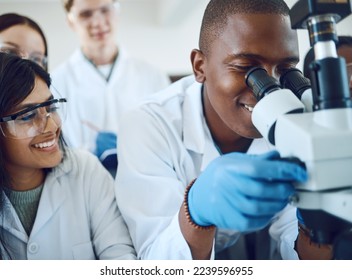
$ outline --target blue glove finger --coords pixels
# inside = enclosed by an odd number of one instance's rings
[[[270,159],[280,159],[280,155],[278,151],[274,150],[272,150],[270,151],[265,153],[259,154],[250,154],[235,152],[224,155],[224,156],[232,154],[235,154],[236,160],[240,160],[243,159],[247,160],[252,158],[253,159],[259,160]]]
[[[220,157],[214,160],[199,177],[195,182],[189,192],[188,197],[188,203],[191,216],[196,223],[203,226],[214,225],[235,230],[247,230],[244,228],[247,224],[248,229],[252,229],[254,225],[259,226],[267,224],[274,215],[285,207],[289,196],[294,192],[293,182],[306,180],[307,176],[306,171],[298,165],[288,162],[278,161],[280,155],[274,151],[260,156],[256,156],[237,153],[231,153]],[[232,217],[237,217],[239,220],[233,220]]]
[[[219,222],[216,226],[220,228],[229,229],[235,229],[241,232],[252,231],[257,230],[263,228],[270,223],[271,220],[273,216],[249,217],[238,212],[230,216],[223,216],[219,217]]]
[[[101,131],[103,132],[99,132],[96,139],[96,144],[95,155],[100,158],[103,153],[107,150],[114,149],[116,149],[117,145],[117,137],[115,133],[106,131]]]
[[[227,181],[227,184],[223,186],[223,191],[225,195],[229,195],[233,192],[233,188],[236,188],[236,192],[238,192],[242,195],[252,199],[264,200],[279,201],[287,201],[290,196],[294,194],[295,189],[292,182],[278,181],[272,180],[252,179],[248,180],[248,177],[240,174],[226,173],[223,179]]]
[[[277,180],[292,181],[305,182],[307,179],[307,173],[305,169],[298,165],[294,163],[283,161],[273,160],[269,157],[274,157],[276,156],[275,152],[271,152],[266,155],[259,156],[256,158],[252,156],[246,159],[255,161],[255,164],[240,164],[243,157],[244,160],[243,154],[235,153],[230,153],[218,158],[212,163],[216,166],[220,165],[226,165],[228,172],[231,172],[245,175],[249,177],[254,178],[265,180]],[[221,161],[225,162],[222,164]],[[215,161],[220,161],[219,163]],[[234,164],[237,162],[239,164]]]
[[[227,205],[233,209],[237,209],[237,211],[243,215],[260,218],[261,217],[271,217],[283,209],[287,205],[288,201],[286,200],[278,200],[274,201],[270,200],[256,200],[255,204],[252,199],[244,196],[236,192],[228,201]]]
[[[275,214],[283,209],[288,204],[288,197],[293,191],[293,187],[287,183],[278,183],[274,186],[262,186],[261,182],[254,181],[250,181],[251,187],[247,184],[243,187],[244,189],[251,188],[259,189],[259,194],[263,192],[263,196],[259,195],[253,190],[254,196],[246,195],[239,191],[234,190],[232,186],[225,187],[222,193],[223,199],[221,207],[223,213],[232,213],[236,212],[244,216],[250,216],[253,218],[266,218],[270,220]],[[198,217],[197,211],[192,211],[191,215],[196,221],[201,220],[208,225],[213,223],[211,221],[221,219],[222,214],[217,211],[213,211],[205,220]],[[283,188],[289,189],[284,196],[272,198],[265,193],[262,189],[267,190],[274,190],[277,185]],[[210,209],[216,209],[218,200],[216,195],[208,194],[202,194],[205,195],[212,196],[215,198],[211,200],[207,206]],[[234,185],[243,186],[246,181],[245,177],[238,176],[237,181],[238,182],[232,181]],[[189,199],[193,199],[193,192],[190,192]],[[225,226],[221,224],[216,224],[219,226]],[[272,196],[277,196],[274,192]],[[206,191],[205,187],[202,191]],[[195,204],[193,209],[197,207]]]
[[[264,215],[257,213],[254,215],[249,215],[245,213],[240,209],[239,209],[237,204],[235,208],[230,204],[223,204],[222,212],[227,213],[231,213],[231,215],[221,215],[221,213],[217,211],[212,211],[208,221],[203,221],[198,225],[205,226],[214,225],[212,221],[216,220],[217,221],[215,225],[219,228],[230,229],[241,231],[250,231],[261,228],[265,227],[271,220],[276,212],[272,214]],[[193,211],[190,211],[190,214],[194,221],[198,221],[197,213],[193,213]],[[209,204],[208,209],[213,209]],[[235,212],[234,209],[238,209]]]
[[[261,154],[257,155],[254,155],[259,159],[257,160],[264,159],[272,160],[276,159],[280,159],[280,155],[278,151],[274,150]]]

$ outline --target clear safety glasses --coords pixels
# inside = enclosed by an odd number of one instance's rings
[[[12,44],[4,43],[5,44],[0,44],[0,52],[2,52],[16,55],[22,58],[30,60],[36,63],[41,66],[45,69],[47,69],[47,65],[48,61],[47,57],[43,54],[36,52],[29,53],[23,50],[17,46]]]
[[[116,1],[115,0],[114,2],[101,6],[95,9],[84,9],[80,11],[74,10],[74,6],[68,14],[68,16],[75,19],[80,22],[85,24],[90,22],[94,17],[94,16],[98,14],[103,17],[105,18],[109,18],[119,9],[120,5],[120,3]]]
[[[68,101],[64,98],[58,99],[52,99],[47,101],[30,107],[20,111],[11,115],[0,118],[0,128],[3,135],[8,138],[22,139],[34,137],[44,132],[48,119],[49,118],[54,121],[57,126],[61,128],[62,122],[66,116],[66,104],[64,104]]]

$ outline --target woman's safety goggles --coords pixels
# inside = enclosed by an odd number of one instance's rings
[[[0,128],[4,136],[8,138],[22,139],[34,137],[44,132],[49,117],[59,127],[61,127],[62,123],[66,116],[66,104],[64,104],[68,101],[64,98],[58,99],[52,99],[47,101],[30,107],[20,111],[11,115],[0,118]]]
[[[17,55],[18,56],[22,58],[30,60],[36,63],[41,66],[45,69],[47,69],[48,60],[46,56],[45,55],[38,52],[35,52],[29,53],[21,49],[17,46],[9,43],[3,43],[5,44],[0,44],[0,52]]]

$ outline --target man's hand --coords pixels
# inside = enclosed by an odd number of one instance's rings
[[[189,192],[188,197],[188,203],[190,215],[195,223],[202,226],[214,225],[220,228],[224,228],[241,231],[250,231],[259,229],[265,227],[270,221],[273,216],[287,205],[289,196],[293,194],[294,190],[293,182],[304,182],[307,178],[307,173],[303,168],[293,163],[280,160],[279,152],[273,151],[259,156],[250,155],[239,153],[229,153],[214,160],[206,169],[195,182]]]

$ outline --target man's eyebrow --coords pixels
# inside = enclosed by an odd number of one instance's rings
[[[266,58],[260,55],[249,53],[240,53],[236,54],[230,54],[230,57],[233,59],[243,59],[260,60],[265,60]],[[298,63],[299,61],[299,57],[295,56],[291,56],[283,59],[282,62],[287,63]]]

